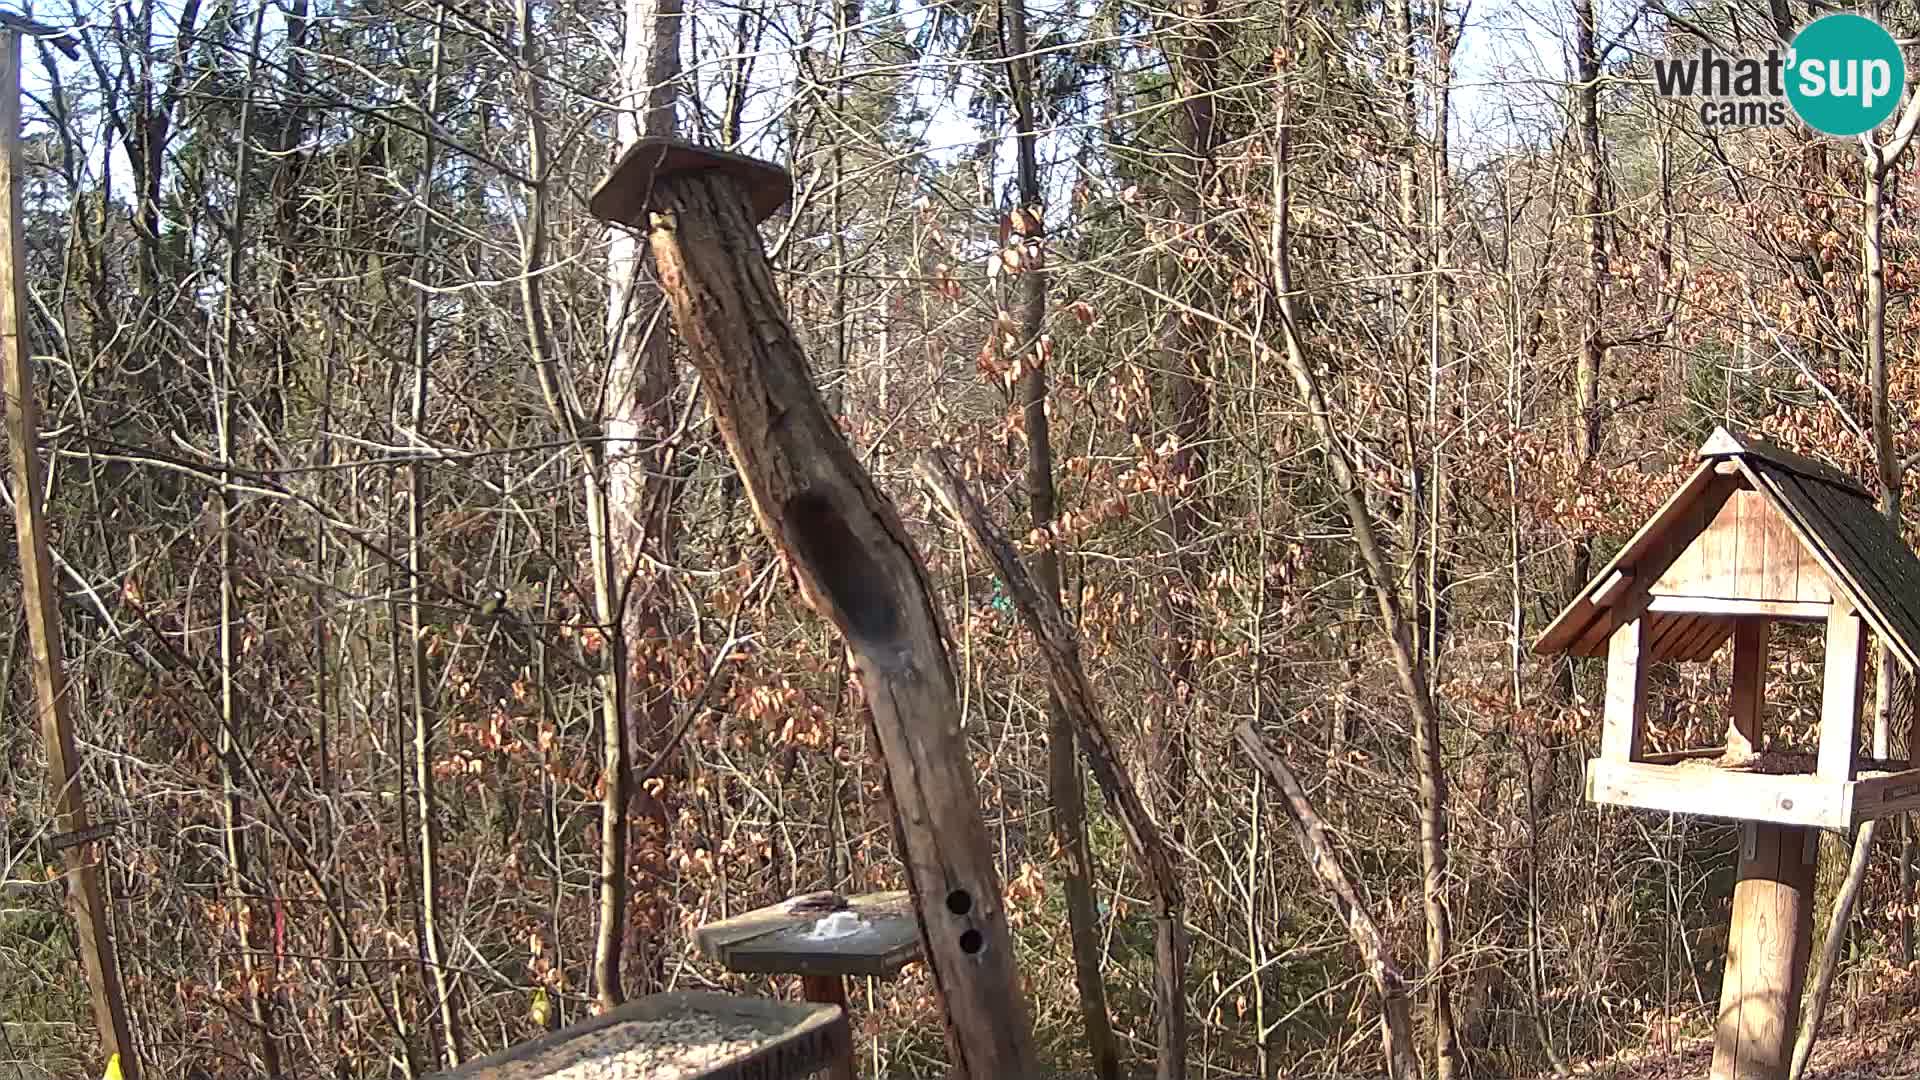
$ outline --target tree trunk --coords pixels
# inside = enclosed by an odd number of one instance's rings
[[[1086,1048],[1099,1080],[1118,1080],[1120,1066],[1101,971],[1101,950],[1082,778],[1074,747],[1073,724],[1056,690],[1048,690],[1047,786],[1055,841],[1065,859],[1062,881]],[[1023,373],[1018,387],[1028,445],[1025,480],[1030,530],[1044,530],[1055,520],[1057,509],[1043,340],[1048,279],[1043,260],[1024,265],[1017,282]],[[1009,76],[1017,117],[1017,163],[1021,206],[1040,228],[1044,199],[1038,161],[1038,126],[1034,104],[1035,86],[1028,46],[1026,0],[1006,0]],[[1044,545],[1033,555],[1032,569],[1039,588],[1056,604],[1062,603],[1058,554],[1052,545]],[[1025,235],[1016,235],[1011,242],[1025,243]]]
[[[877,490],[825,408],[777,292],[742,187],[724,174],[704,171],[652,181],[648,236],[656,267],[762,531],[795,571],[804,599],[842,632],[873,715],[900,821],[906,866],[929,970],[952,1027],[956,1073],[976,1079],[1035,1075],[1031,1022],[1015,971],[1012,938],[989,837],[982,822],[943,625],[924,566],[891,500]]]
[[[1608,273],[1603,162],[1598,102],[1600,67],[1594,0],[1574,0],[1575,48],[1574,53],[1575,95],[1579,173],[1576,213],[1581,225],[1585,259],[1580,282],[1582,299],[1579,348],[1575,378],[1574,456],[1577,482],[1584,483],[1599,453],[1605,414],[1598,390],[1606,351],[1602,335],[1604,288]],[[1592,535],[1583,529],[1574,539],[1572,568],[1568,580],[1569,597],[1584,588],[1592,573]]]
[[[1131,853],[1155,901],[1156,933],[1155,1002],[1160,1015],[1179,1019],[1179,1023],[1161,1023],[1157,1075],[1164,1077],[1184,1071],[1185,1045],[1167,1040],[1184,1032],[1184,909],[1175,855],[1121,764],[1119,754],[1101,718],[1098,702],[1079,658],[1078,641],[1056,598],[1024,570],[1011,543],[991,522],[950,465],[934,451],[916,469],[922,481],[963,528],[971,545],[990,563],[1048,662],[1052,699],[1069,718],[1108,802],[1120,817]]]
[[[1876,474],[1882,488],[1880,509],[1900,531],[1904,470],[1895,445],[1885,340],[1887,306],[1883,236],[1886,178],[1909,146],[1920,117],[1920,98],[1906,105],[1893,137],[1884,145],[1874,142],[1871,134],[1865,137],[1865,168],[1863,266],[1866,283],[1865,323]],[[1790,1076],[1795,1080],[1804,1075],[1848,933],[1853,909],[1865,877],[1878,823],[1870,821],[1856,829],[1851,858],[1829,912],[1819,964],[1796,1042]],[[1895,663],[1883,641],[1876,646],[1877,686],[1873,715],[1872,754],[1884,759],[1890,752]]]
[[[407,532],[409,705],[414,727],[413,755],[419,850],[421,946],[431,976],[434,1005],[429,1015],[438,1023],[447,1067],[457,1067],[463,1059],[463,1040],[440,928],[441,906],[439,890],[439,820],[435,803],[434,752],[435,707],[426,651],[427,618],[423,601],[426,578],[424,465],[417,458],[408,464]],[[427,128],[420,169],[414,278],[423,285],[414,287],[413,380],[409,417],[415,438],[424,438],[432,351],[432,324],[426,286],[433,281],[432,208],[437,141],[430,131],[438,113],[441,85],[445,7],[437,9],[424,114]]]
[[[1176,306],[1165,312],[1156,343],[1171,398],[1174,447],[1166,462],[1171,484],[1165,522],[1165,540],[1174,562],[1174,579],[1164,588],[1164,627],[1159,659],[1168,687],[1151,732],[1150,750],[1163,786],[1168,833],[1176,849],[1185,842],[1184,814],[1191,766],[1188,731],[1198,699],[1198,672],[1193,639],[1205,621],[1197,602],[1206,569],[1198,549],[1204,535],[1203,486],[1208,466],[1206,442],[1211,405],[1210,334],[1186,311]],[[1173,112],[1173,175],[1170,186],[1176,226],[1186,234],[1179,247],[1209,248],[1205,203],[1216,139],[1216,102],[1224,35],[1218,0],[1194,0],[1182,21],[1168,28],[1162,51],[1167,56],[1180,104]],[[1198,305],[1203,263],[1176,262],[1174,295],[1181,303]],[[1185,1047],[1187,1012],[1184,1006],[1159,1017],[1161,1047]],[[1184,939],[1177,935],[1156,943],[1156,964],[1183,971],[1185,965],[1184,950]],[[1160,1080],[1177,1080],[1184,1075],[1184,1053],[1172,1059],[1162,1052]]]
[[[34,702],[47,760],[48,798],[58,832],[71,833],[91,828],[81,776],[84,768],[72,726],[73,705],[62,649],[60,599],[40,493],[46,490],[46,471],[39,450],[41,431],[30,356],[22,213],[25,157],[21,139],[20,41],[17,31],[0,33],[0,188],[0,224],[0,407],[4,408],[17,542],[20,602],[27,628]],[[64,902],[73,920],[72,939],[89,987],[92,1010],[103,1052],[119,1060],[125,1080],[138,1080],[143,1071],[132,1034],[104,891],[97,847],[77,843],[63,849]]]
[[[249,206],[253,98],[250,94],[241,102],[234,173],[236,195],[229,227],[229,253],[222,323],[220,383],[216,390],[215,422],[222,470],[219,510],[220,608],[220,705],[219,753],[222,790],[221,806],[228,889],[239,936],[243,992],[251,1022],[259,1029],[262,1071],[271,1080],[281,1076],[280,1046],[273,1033],[272,971],[263,969],[259,958],[271,902],[251,879],[247,829],[237,775],[243,740],[241,709],[234,692],[238,661],[236,634],[241,618],[236,591],[237,570],[234,564],[235,500],[233,493],[234,421],[233,396],[238,392],[234,356],[240,278],[247,248],[243,235]],[[249,84],[257,77],[260,39],[265,8],[256,12],[248,70]]]
[[[611,346],[604,468],[590,470],[591,497],[603,535],[594,541],[597,616],[608,634],[603,716],[605,726],[601,906],[595,965],[596,993],[604,1009],[623,1001],[622,953],[644,941],[647,952],[637,964],[642,992],[662,988],[664,953],[660,942],[672,919],[671,868],[667,855],[671,815],[664,789],[668,779],[635,791],[631,778],[634,758],[650,759],[662,749],[675,710],[663,650],[667,640],[664,585],[651,567],[669,559],[672,490],[664,460],[678,378],[665,329],[660,288],[647,275],[643,240],[631,231],[616,226],[608,230],[609,334]],[[682,0],[627,0],[623,52],[616,82],[615,157],[637,138],[674,132]],[[657,888],[642,904],[630,907],[627,896],[630,847]],[[638,809],[639,836],[630,836],[629,809]]]
[[[1257,768],[1281,790],[1280,806],[1287,814],[1304,857],[1335,906],[1367,968],[1381,1002],[1381,1032],[1390,1080],[1418,1080],[1422,1076],[1412,1033],[1410,1001],[1404,980],[1393,962],[1387,945],[1333,847],[1331,832],[1312,807],[1303,788],[1282,760],[1266,746],[1248,721],[1236,731],[1236,739]]]

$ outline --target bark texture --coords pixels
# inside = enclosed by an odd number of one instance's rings
[[[904,857],[930,972],[948,1013],[957,1073],[980,1080],[1034,1075],[1031,1021],[1014,967],[1013,944],[991,844],[979,814],[973,767],[963,735],[946,634],[926,571],[891,500],[878,491],[826,410],[774,284],[744,193],[729,179],[710,173],[664,178],[656,183],[648,237],[660,279],[762,531],[794,570],[804,599],[842,633],[873,715],[899,817]]]

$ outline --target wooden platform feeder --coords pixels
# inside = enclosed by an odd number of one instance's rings
[[[908,891],[891,891],[843,898],[831,893],[810,893],[697,928],[694,936],[701,953],[735,974],[799,975],[805,1000],[850,1010],[844,981],[849,977],[891,978],[922,955],[920,934]],[[856,1074],[850,1056],[830,1070],[831,1080],[848,1080]]]
[[[850,1051],[848,1020],[842,1010],[824,1005],[784,1002],[691,991],[655,994],[626,1003],[612,1011],[437,1075],[449,1080],[571,1080],[590,1077],[625,1077],[634,1080],[798,1080],[821,1073]]]
[[[1869,630],[1910,673],[1920,664],[1920,562],[1857,482],[1824,464],[1720,427],[1700,449],[1701,465],[1547,629],[1536,652],[1608,659],[1600,756],[1588,763],[1587,798],[1599,803],[1744,821],[1713,1070],[1714,1080],[1774,1080],[1787,1075],[1810,947],[1817,829],[1850,830],[1864,822],[1920,807],[1920,762],[1868,760],[1860,754],[1861,699]],[[1732,688],[1724,743],[1655,754],[1646,752],[1649,666],[1658,661],[1704,661],[1732,639]],[[1777,621],[1820,624],[1825,632],[1824,676],[1817,753],[1794,755],[1767,752],[1764,709],[1769,628]],[[1909,754],[1920,732],[1908,732]]]

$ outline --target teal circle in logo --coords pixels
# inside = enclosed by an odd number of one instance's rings
[[[1857,14],[1831,14],[1810,22],[1795,36],[1790,50],[1785,79],[1787,96],[1796,113],[1813,129],[1832,136],[1848,137],[1867,132],[1887,120],[1897,107],[1905,87],[1906,70],[1903,56],[1892,35],[1876,21]]]

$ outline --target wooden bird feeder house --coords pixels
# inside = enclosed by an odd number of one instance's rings
[[[1713,1070],[1715,1080],[1786,1077],[1810,947],[1816,829],[1843,830],[1920,806],[1920,761],[1866,759],[1860,741],[1866,645],[1869,630],[1911,674],[1920,663],[1920,563],[1859,483],[1828,465],[1720,427],[1701,448],[1699,467],[1546,630],[1534,648],[1541,654],[1607,658],[1601,747],[1587,771],[1587,798],[1598,803],[1737,820],[1744,824]],[[1649,671],[1656,661],[1707,661],[1732,638],[1732,683],[1725,740],[1721,745],[1648,753]],[[1818,625],[1824,632],[1823,680],[1816,752],[1769,752],[1764,708],[1769,629],[1778,621]],[[1920,730],[1906,737],[1909,755],[1920,742]]]

